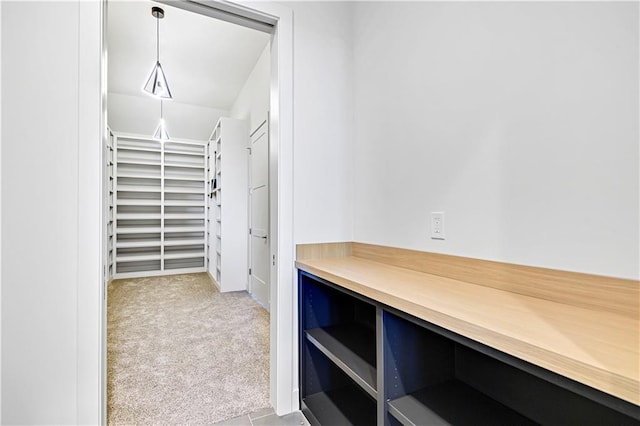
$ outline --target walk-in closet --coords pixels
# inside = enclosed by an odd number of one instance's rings
[[[183,273],[208,272],[222,292],[247,290],[248,258],[247,178],[248,128],[245,120],[220,116],[208,141],[174,139],[161,141],[149,136],[115,132],[109,128],[107,173],[109,197],[108,233],[109,275],[114,278],[128,278]]]
[[[180,422],[211,423],[269,407],[269,207],[268,148],[271,34],[157,2],[109,2],[107,23],[108,91],[103,181],[105,197],[105,276],[109,282],[107,294],[108,421],[131,423]]]

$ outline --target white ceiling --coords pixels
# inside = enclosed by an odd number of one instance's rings
[[[142,89],[155,63],[156,55],[156,20],[151,14],[151,6],[161,6],[165,12],[165,18],[160,20],[160,60],[166,75],[174,100],[183,103],[220,109],[229,110],[270,38],[268,34],[169,6],[149,1],[108,1],[108,92],[147,97]]]

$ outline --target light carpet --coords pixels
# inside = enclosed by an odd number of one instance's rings
[[[206,273],[116,280],[108,288],[107,344],[108,368],[108,424],[210,424],[269,407],[269,314],[245,292],[219,293]]]

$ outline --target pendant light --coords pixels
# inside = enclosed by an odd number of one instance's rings
[[[163,101],[161,98],[160,103],[160,122],[154,133],[153,138],[161,142],[168,141],[170,139],[165,123],[163,116]]]
[[[159,20],[164,18],[164,11],[162,8],[153,6],[151,12],[156,19],[156,54],[157,52],[156,63],[144,87],[145,91],[162,99],[173,99],[163,70],[159,60]]]

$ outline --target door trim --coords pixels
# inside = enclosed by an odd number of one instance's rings
[[[272,2],[261,2],[197,0],[161,0],[160,2],[188,10],[195,8],[211,12],[222,11],[220,17],[233,15],[272,25],[269,133],[270,234],[271,268],[270,355],[270,400],[278,415],[284,415],[298,409],[296,326],[294,322],[296,306],[293,230],[293,11],[288,6]],[[105,302],[103,300],[96,316],[89,318],[94,321],[100,319],[102,334],[97,350],[103,360],[106,349],[106,329],[104,325]],[[106,364],[100,367],[100,387],[102,419],[106,424]],[[106,57],[101,47],[99,68],[95,77],[100,79],[100,94],[106,93]],[[96,167],[100,156],[92,153],[79,151],[79,163]],[[101,242],[83,236],[81,243],[90,243],[104,251]],[[101,109],[93,119],[98,120],[106,116],[106,101],[101,103]],[[101,46],[106,46],[106,25],[102,25],[100,32]],[[92,183],[94,194],[101,194],[100,178]],[[100,261],[93,281],[99,286],[102,266]],[[101,128],[101,136],[95,145],[98,150],[106,131],[106,123]],[[106,0],[101,0],[103,15],[106,20]],[[103,217],[99,208],[94,213],[96,218]],[[81,87],[81,92],[86,94],[89,89]],[[102,170],[99,162],[97,169]]]

